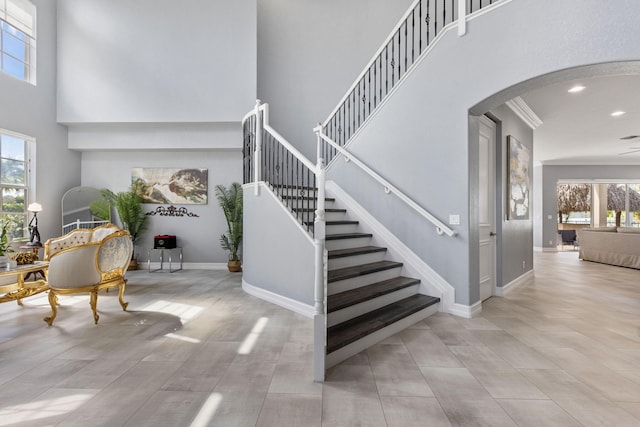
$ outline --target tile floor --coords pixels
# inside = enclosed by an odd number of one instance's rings
[[[41,321],[49,311],[45,296],[32,297],[20,308],[14,303],[0,304],[0,426],[520,426],[640,426],[640,271],[578,261],[576,252],[535,254],[536,279],[503,297],[487,300],[481,316],[468,320],[440,313],[329,370],[325,384],[312,383],[312,321],[243,293],[240,286],[241,276],[225,272],[188,270],[173,274],[132,271],[126,296],[131,311],[121,312],[115,293],[99,296],[100,324],[93,325],[87,297],[60,297],[62,305],[53,328]]]

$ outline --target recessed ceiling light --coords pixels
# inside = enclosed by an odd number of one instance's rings
[[[627,113],[625,111],[617,110],[619,111],[615,111],[610,114],[612,117],[616,117],[621,116]]]
[[[586,87],[581,85],[578,85],[574,86],[567,91],[570,93],[578,93],[584,90]]]

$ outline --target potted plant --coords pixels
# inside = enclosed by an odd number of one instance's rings
[[[142,183],[138,181],[133,183],[129,191],[115,193],[108,189],[99,190],[104,200],[105,201],[92,202],[90,207],[94,215],[104,218],[110,218],[110,213],[111,207],[115,207],[122,224],[123,229],[129,231],[134,245],[145,229],[147,217],[143,210],[141,193],[144,189]],[[132,253],[132,257],[129,269],[137,269],[137,259],[135,253]]]
[[[9,221],[3,218],[0,222],[1,231],[0,232],[0,268],[6,267],[9,260],[7,254],[14,251],[10,243],[8,233]]]
[[[241,265],[241,261],[238,254],[242,241],[243,213],[243,200],[242,187],[238,182],[233,182],[228,189],[222,185],[217,185],[215,189],[217,200],[224,213],[227,224],[227,234],[222,234],[220,238],[221,247],[229,252],[228,268],[230,272],[237,272],[242,271]]]

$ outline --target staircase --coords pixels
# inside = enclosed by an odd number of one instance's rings
[[[402,276],[403,263],[394,260],[390,260],[385,247],[372,245],[373,234],[360,232],[359,222],[348,217],[346,209],[335,207],[336,201],[332,198],[326,198],[326,235],[325,244],[328,256],[327,295],[326,307],[327,317],[326,367],[330,367],[349,357],[421,320],[438,311],[440,298],[419,294],[420,280]]]

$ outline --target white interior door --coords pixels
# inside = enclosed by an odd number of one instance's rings
[[[479,278],[480,298],[482,302],[492,296],[495,285],[496,248],[495,221],[495,155],[496,127],[494,122],[485,116],[480,118],[479,141],[479,196],[478,200],[479,206]]]

